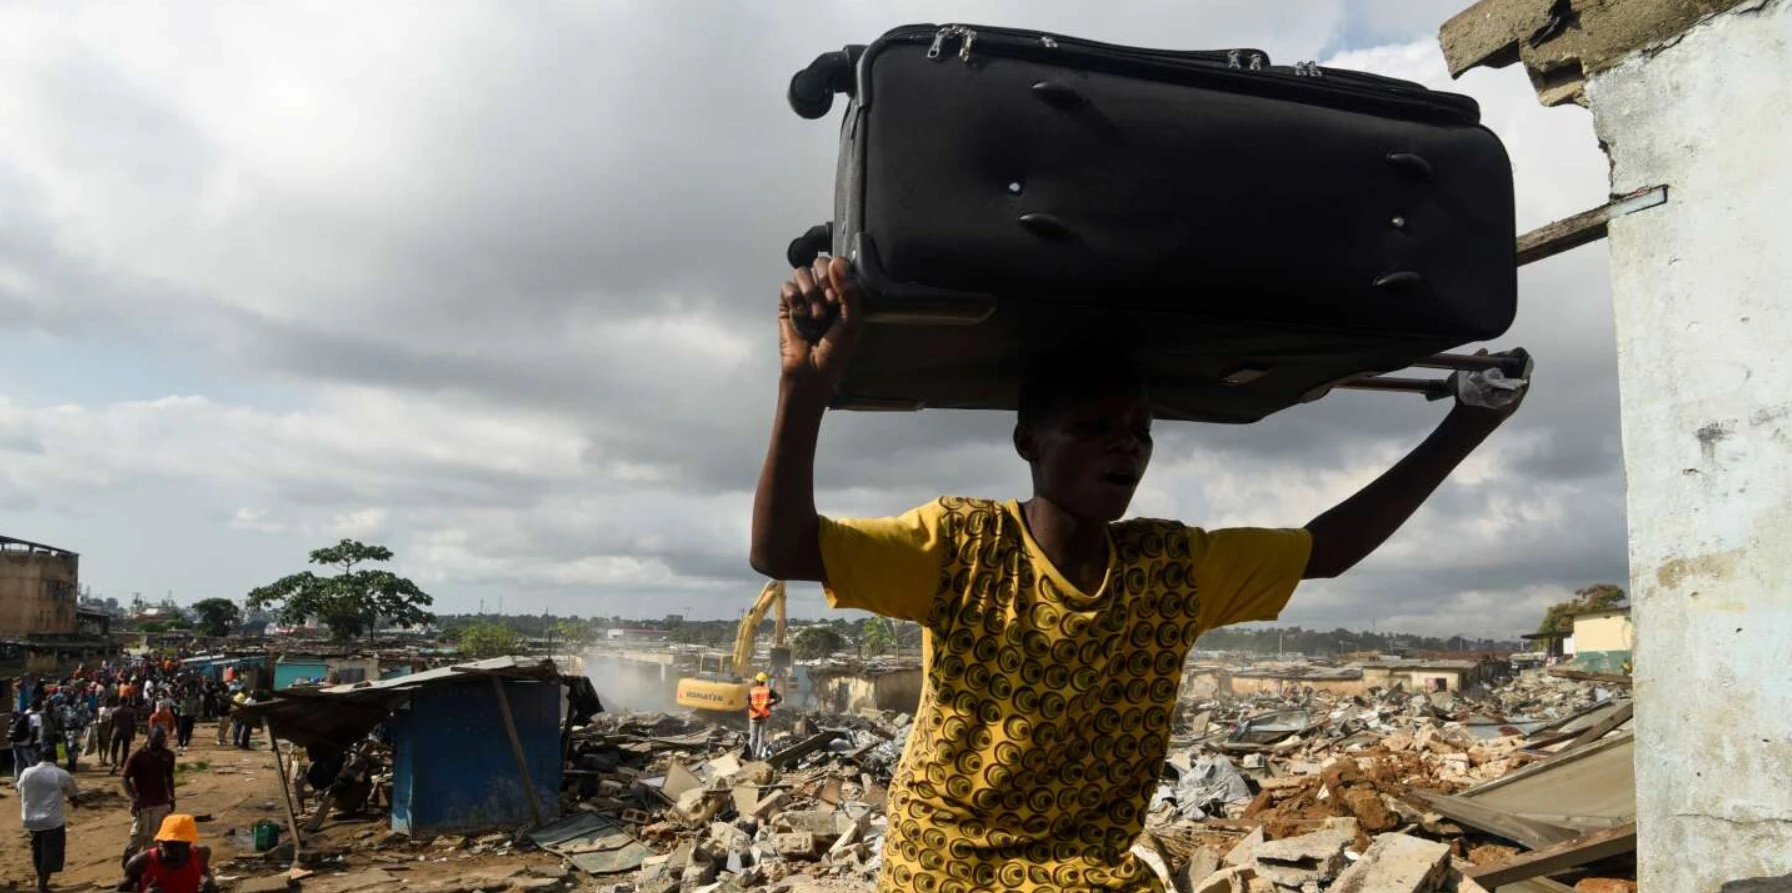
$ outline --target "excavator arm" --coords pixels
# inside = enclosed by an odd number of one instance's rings
[[[784,648],[787,624],[785,589],[784,581],[772,581],[767,583],[756,600],[743,617],[738,628],[732,659],[733,673],[745,677],[753,665],[754,647],[757,633],[768,612],[775,606],[776,614],[773,643],[774,650]]]

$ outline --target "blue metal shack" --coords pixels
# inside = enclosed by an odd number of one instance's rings
[[[392,829],[416,836],[530,824],[531,810],[503,720],[499,698],[491,677],[476,677],[461,683],[420,688],[394,712],[388,726],[393,749]],[[512,678],[502,681],[533,786],[547,822],[558,818],[562,766],[561,757],[562,683]]]

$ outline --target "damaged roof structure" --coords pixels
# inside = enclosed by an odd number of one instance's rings
[[[586,677],[565,676],[552,661],[503,657],[448,666],[375,682],[284,690],[269,702],[241,707],[240,718],[267,728],[274,739],[290,741],[327,760],[346,753],[350,765],[371,749],[389,746],[391,757],[391,822],[393,830],[413,834],[476,830],[530,823],[540,825],[557,817],[565,737],[573,724],[586,722],[603,708]]]

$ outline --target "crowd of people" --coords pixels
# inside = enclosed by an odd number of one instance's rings
[[[25,829],[30,837],[39,890],[46,890],[49,877],[63,868],[67,832],[63,804],[79,805],[79,788],[74,779],[81,756],[92,756],[111,775],[121,775],[120,784],[129,801],[133,821],[122,859],[130,882],[172,871],[183,880],[197,869],[183,860],[192,818],[176,814],[176,755],[190,747],[199,723],[217,722],[218,744],[252,749],[254,726],[235,717],[238,707],[269,697],[233,678],[219,679],[182,665],[180,654],[161,654],[81,668],[61,678],[26,676],[17,680],[8,729],[14,784],[19,790]]]
[[[79,669],[60,679],[26,676],[19,679],[8,729],[15,775],[38,762],[42,752],[56,753],[55,760],[74,773],[82,756],[96,757],[100,765],[118,773],[141,732],[163,728],[179,753],[188,749],[199,723],[218,722],[218,743],[251,748],[254,727],[229,719],[236,706],[267,697],[236,680],[226,681],[183,667],[176,655],[163,655]]]

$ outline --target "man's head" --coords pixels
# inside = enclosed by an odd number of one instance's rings
[[[44,709],[45,703],[42,698],[36,698],[31,701],[29,710],[41,712]]]
[[[199,837],[194,816],[185,814],[171,814],[165,817],[155,839],[162,860],[171,867],[177,868],[184,864],[191,855],[192,847],[198,843]]]
[[[148,745],[150,749],[155,750],[165,749],[167,733],[165,727],[160,725],[155,725],[150,728],[148,739]]]
[[[1089,350],[1045,355],[1032,362],[1021,384],[1013,441],[1018,454],[1031,465],[1034,494],[1078,516],[1092,520],[1114,521],[1124,516],[1135,489],[1147,468],[1152,452],[1151,425],[1144,375],[1125,353],[1118,350]]]

